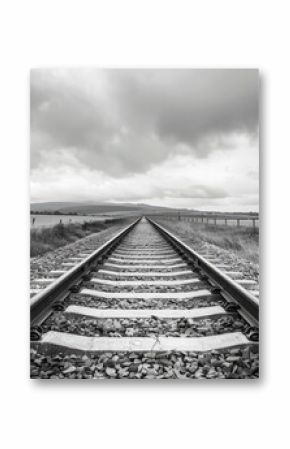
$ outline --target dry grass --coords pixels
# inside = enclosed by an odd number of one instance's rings
[[[30,232],[30,256],[33,257],[41,255],[47,252],[73,242],[79,239],[107,228],[113,224],[122,223],[123,219],[118,220],[106,220],[103,222],[89,222],[69,224],[68,225],[58,224],[52,227],[36,229],[32,229]]]
[[[207,242],[215,245],[221,248],[228,250],[238,256],[257,264],[259,263],[259,229],[250,227],[242,226],[238,227],[232,226],[218,226],[185,222],[181,221],[173,224],[171,220],[167,222],[163,221],[167,226],[181,234],[192,239],[197,242]]]

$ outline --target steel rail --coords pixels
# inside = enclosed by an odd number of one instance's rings
[[[78,264],[61,276],[54,282],[37,294],[31,298],[30,311],[30,323],[32,328],[38,325],[50,314],[55,303],[65,298],[70,291],[71,287],[79,282],[84,275],[86,275],[90,268],[95,265],[97,261],[102,261],[106,254],[115,248],[121,239],[133,229],[140,220],[142,218],[140,217],[120,231],[91,254],[85,258]]]
[[[220,294],[228,300],[233,301],[239,305],[244,313],[243,314],[253,325],[258,326],[259,318],[259,302],[257,298],[220,270],[190,247],[174,234],[158,223],[157,223],[150,218],[146,217],[149,222],[177,249],[181,250],[188,262],[193,262],[194,267],[202,271],[208,278],[208,279],[212,284],[220,289]]]

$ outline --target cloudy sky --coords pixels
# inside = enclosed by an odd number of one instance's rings
[[[142,202],[158,205],[193,208],[205,210],[238,211],[258,210],[258,93],[258,70],[130,69],[107,70],[93,69],[38,69],[31,72],[31,200],[35,202],[46,201]]]

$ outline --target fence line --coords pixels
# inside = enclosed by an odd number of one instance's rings
[[[161,218],[174,221],[178,220],[196,223],[200,223],[217,225],[220,224],[227,225],[231,225],[236,224],[238,227],[246,224],[242,222],[251,222],[251,226],[254,228],[259,225],[259,215],[229,215],[221,214],[216,215],[212,214],[176,214],[153,214],[149,216],[156,218]]]

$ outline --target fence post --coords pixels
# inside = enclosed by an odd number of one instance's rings
[[[237,225],[239,228],[240,224],[240,219],[237,219]]]
[[[253,224],[253,228],[255,228],[255,219],[252,220]]]

